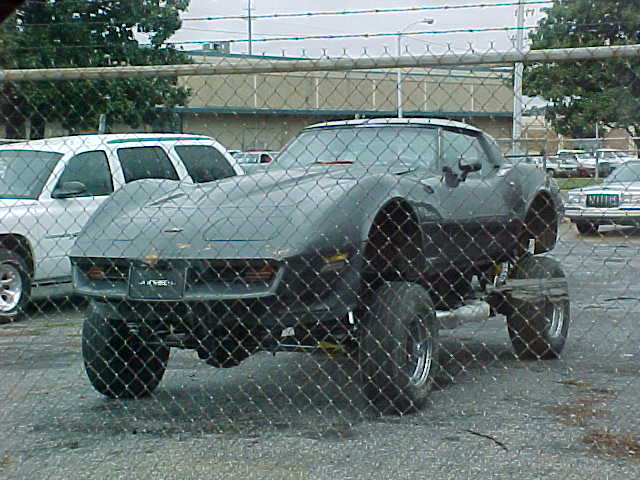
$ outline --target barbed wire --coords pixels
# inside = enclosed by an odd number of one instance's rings
[[[516,6],[521,5],[525,6],[529,5],[552,4],[554,1],[546,0],[532,0],[534,1],[514,2],[488,3],[481,3],[458,5],[446,5],[422,7],[412,7],[381,9],[370,9],[316,12],[303,12],[281,13],[257,15],[251,15],[251,20],[262,19],[321,16],[338,15],[378,14],[445,10],[454,10],[476,8],[495,7]],[[183,21],[197,21],[230,20],[247,19],[247,15],[233,15],[231,16],[222,16],[202,17],[182,18]]]
[[[398,32],[382,32],[380,33],[369,33],[330,35],[312,35],[294,36],[272,37],[257,39],[252,37],[251,42],[287,41],[310,40],[340,39],[357,38],[397,37]],[[538,28],[537,26],[527,26],[523,27],[499,27],[477,28],[469,28],[429,31],[415,31],[403,32],[403,36],[418,35],[430,35],[447,34],[470,33],[493,32],[503,32],[521,30],[530,30]],[[203,40],[199,41],[174,41],[164,43],[167,45],[208,44],[215,40]],[[228,43],[244,43],[249,42],[249,39],[228,39]]]

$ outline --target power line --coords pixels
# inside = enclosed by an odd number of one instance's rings
[[[388,33],[343,34],[339,35],[307,35],[283,37],[270,37],[259,39],[252,39],[253,42],[287,41],[310,40],[338,39],[355,38],[372,38],[397,37],[397,32],[392,32]],[[493,28],[469,29],[457,29],[433,31],[410,31],[404,34],[409,36],[413,35],[470,33],[489,32],[494,32],[499,31],[504,32],[517,30],[517,27],[491,27]],[[199,45],[208,44],[214,41],[222,41],[219,39],[215,40],[179,41],[165,42],[163,45],[170,47],[177,45]],[[69,48],[112,48],[108,45],[100,44],[88,44],[84,45],[52,45],[48,48],[60,49]],[[38,50],[42,49],[42,45],[38,46],[30,47],[20,46],[19,50]],[[228,43],[243,43],[248,42],[248,39],[227,39]],[[524,30],[539,28],[536,26],[523,27]],[[151,44],[140,44],[146,46]]]
[[[251,15],[251,20],[262,19],[277,19],[284,18],[330,16],[367,14],[379,14],[449,10],[455,10],[492,7],[519,6],[519,2],[501,2],[499,3],[481,3],[458,5],[447,5],[424,7],[412,7],[381,9],[371,9],[353,10],[333,11],[280,13],[257,15]],[[247,19],[247,15],[231,15],[227,16],[216,16],[202,17],[182,18],[181,20],[186,22],[195,21],[245,20]],[[23,26],[43,26],[50,27],[54,25],[80,24],[99,24],[110,23],[105,21],[87,21],[80,19],[71,22],[39,23],[20,24]],[[533,5],[552,4],[554,1],[546,0],[531,0],[520,3],[523,5]]]

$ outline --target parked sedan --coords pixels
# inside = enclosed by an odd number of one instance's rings
[[[546,159],[539,156],[534,158],[532,162],[539,168],[543,169],[550,175],[554,177],[586,177],[593,176],[588,166],[591,162],[595,168],[595,157],[582,150],[558,150],[557,154]]]
[[[565,207],[565,215],[574,223],[581,234],[592,234],[597,232],[600,225],[640,225],[640,161],[630,161],[617,168],[606,178],[602,184],[570,190]]]
[[[268,166],[269,166],[276,156],[278,152],[274,151],[260,151],[257,150],[253,151],[235,152],[233,156],[238,163],[243,168],[246,173],[251,173],[263,170]]]

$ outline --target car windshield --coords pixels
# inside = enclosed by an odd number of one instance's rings
[[[634,162],[632,163],[627,163],[617,168],[605,179],[604,183],[632,182],[636,182],[640,181],[640,162]]]
[[[58,161],[62,157],[61,153],[16,149],[14,150],[0,150],[0,198],[25,199],[37,199]]]
[[[305,168],[314,164],[356,164],[366,166],[376,166],[391,167],[400,166],[410,168],[435,168],[437,158],[437,130],[432,128],[405,126],[385,126],[323,128],[303,132],[286,147],[279,155],[276,163],[279,168]]]

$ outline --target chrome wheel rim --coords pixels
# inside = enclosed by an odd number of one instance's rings
[[[548,335],[553,338],[556,338],[560,336],[562,332],[565,320],[564,318],[565,314],[565,309],[563,303],[553,303],[549,320]]]
[[[409,380],[411,385],[418,387],[425,385],[428,380],[431,371],[433,360],[433,339],[420,325],[414,324],[408,340],[408,370],[410,374]]]
[[[21,299],[23,290],[23,283],[21,273],[13,264],[8,263],[0,264],[0,312],[9,312],[16,308]]]

